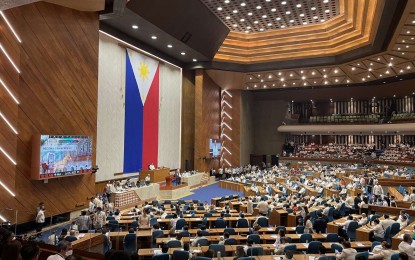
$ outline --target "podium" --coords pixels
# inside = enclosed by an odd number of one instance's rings
[[[170,176],[170,169],[168,168],[160,168],[162,169],[148,170],[144,170],[140,172],[139,177],[140,180],[144,180],[148,174],[149,176],[150,174],[150,182],[153,183],[157,183],[166,181],[166,177]]]
[[[166,184],[166,186],[172,186],[172,184],[173,176],[168,176],[165,178]]]

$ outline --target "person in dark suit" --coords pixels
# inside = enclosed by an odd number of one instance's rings
[[[322,213],[318,213],[318,218],[314,221],[313,228],[316,233],[326,233],[327,226],[327,222],[323,217]]]
[[[354,199],[354,209],[358,214],[359,212],[359,204],[362,202],[361,197],[361,193],[358,193],[356,197]]]

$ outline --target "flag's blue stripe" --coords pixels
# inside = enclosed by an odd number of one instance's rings
[[[134,75],[132,65],[129,58],[128,52],[126,52],[126,76],[125,87],[126,91],[125,96],[125,118],[124,153],[124,173],[128,173],[140,171],[142,168],[143,126],[143,106],[142,104],[138,86]]]

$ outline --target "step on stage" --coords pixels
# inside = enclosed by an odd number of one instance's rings
[[[160,189],[158,197],[158,199],[168,199],[175,200],[192,194],[194,194],[190,192],[190,189],[187,183],[183,183],[179,185],[175,186],[172,184],[171,180],[167,180],[167,177],[166,179],[166,183],[160,185]]]

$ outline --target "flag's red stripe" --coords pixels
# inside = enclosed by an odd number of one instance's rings
[[[154,78],[147,96],[146,100],[144,104],[143,115],[143,153],[142,166],[144,170],[148,165],[152,163],[158,168],[158,140],[159,118],[159,67],[158,67],[155,74]]]

